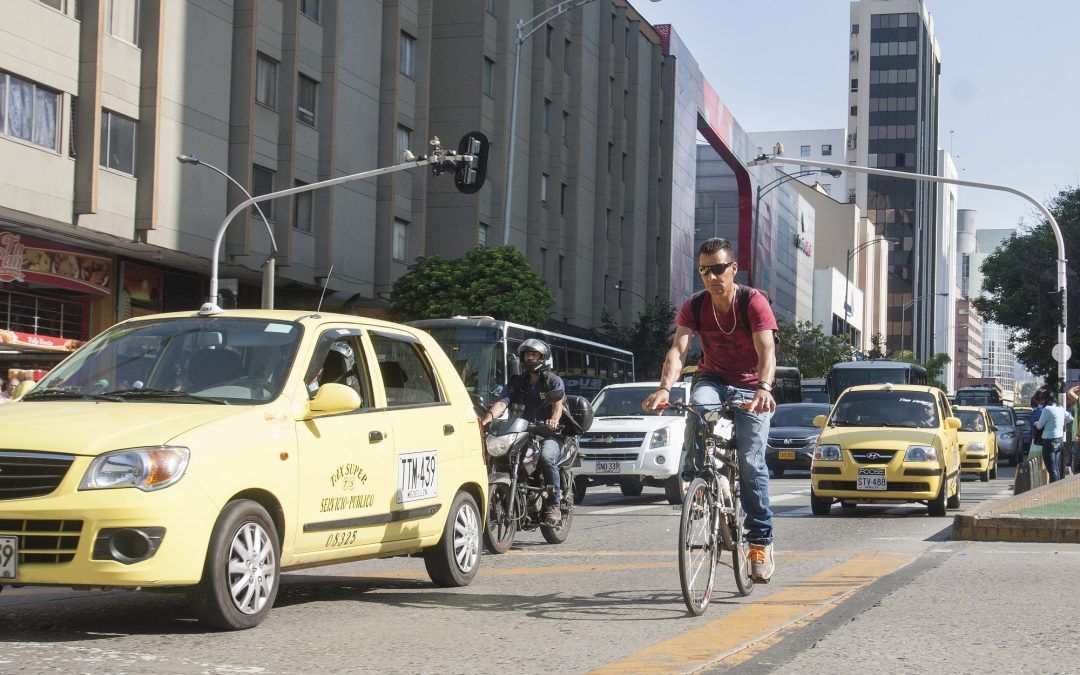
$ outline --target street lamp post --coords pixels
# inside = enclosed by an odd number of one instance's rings
[[[508,128],[508,143],[505,186],[504,191],[504,228],[503,245],[509,245],[510,241],[512,192],[514,159],[516,140],[515,133],[521,53],[523,43],[536,32],[556,18],[578,7],[594,1],[595,0],[563,0],[527,20],[519,19],[515,26],[515,42],[516,48],[509,123]],[[650,0],[655,3],[660,0]]]
[[[932,296],[937,296],[948,297],[949,294],[944,292],[937,292],[939,293],[927,294],[914,298],[903,305],[902,310],[901,339],[900,351],[903,352],[904,350],[906,334],[906,312],[909,307],[913,307],[918,301],[923,300]],[[913,318],[912,324],[914,328],[914,316]],[[913,343],[914,341],[914,334],[913,336]]]
[[[614,284],[614,288],[619,291],[621,297],[621,292],[627,292],[640,298],[648,305],[649,301],[646,297],[632,290],[624,285],[621,279]]]
[[[261,207],[256,202],[255,207],[268,232],[271,246],[271,252],[263,266],[262,309],[274,309],[275,257],[277,250],[276,241],[271,227]],[[181,155],[176,158],[180,163],[207,167],[224,177],[243,193],[248,200],[253,197],[244,186],[226,172],[216,166],[198,158],[194,155]]]
[[[848,316],[854,312],[848,299],[848,295],[850,284],[850,272],[851,262],[855,254],[868,247],[878,242],[892,243],[890,239],[885,237],[880,237],[865,242],[847,251],[845,266],[845,321],[847,321]]]
[[[798,161],[776,156],[762,155],[746,165],[755,166],[772,163],[796,164],[912,180],[919,180],[1007,192],[1023,198],[1036,207],[1047,220],[1055,236],[1057,247],[1057,259],[1056,263],[1058,292],[1062,295],[1061,318],[1058,328],[1058,339],[1055,357],[1058,361],[1058,380],[1063,386],[1066,381],[1066,362],[1070,349],[1066,342],[1068,318],[1067,309],[1066,274],[1066,263],[1064,239],[1058,223],[1048,208],[1038,200],[1023,191],[1006,186],[924,174],[913,173],[853,165],[842,165],[800,158]],[[1064,385],[1059,398],[1064,405]]]
[[[756,196],[754,222],[753,249],[752,253],[754,262],[748,276],[751,284],[753,286],[754,276],[758,268],[757,264],[759,247],[760,217],[760,207],[763,196],[790,180],[814,174],[820,174],[824,173],[836,177],[841,176],[841,171],[834,169],[809,169],[790,174],[782,172],[780,177],[757,187]]]

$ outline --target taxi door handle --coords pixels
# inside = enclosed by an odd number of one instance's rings
[[[386,438],[386,435],[381,431],[374,430],[369,432],[369,443],[376,443],[380,442]]]
[[[449,424],[444,424],[443,429],[444,435],[449,435],[453,434],[455,430],[453,426]]]

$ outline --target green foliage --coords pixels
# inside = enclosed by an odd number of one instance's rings
[[[880,332],[874,332],[871,337],[871,349],[865,352],[865,358],[870,359],[877,359],[886,358],[886,337]]]
[[[950,387],[940,379],[944,371],[945,366],[949,364],[952,359],[945,353],[936,353],[924,362],[917,359],[912,351],[904,350],[896,354],[893,359],[899,361],[920,365],[926,369],[929,385],[936,387],[945,391],[949,391]]]
[[[1051,357],[1051,350],[1057,342],[1057,325],[1049,293],[1056,290],[1056,239],[1047,221],[1034,226],[1022,228],[985,259],[982,266],[984,297],[974,301],[975,306],[985,319],[1001,324],[1010,330],[1012,346],[1019,360],[1033,373],[1055,385],[1057,378],[1057,362]],[[1080,187],[1061,191],[1048,206],[1061,228],[1065,244],[1065,256],[1072,266],[1080,257]],[[1080,317],[1080,295],[1075,272],[1070,271],[1068,281],[1069,334],[1067,342],[1074,345],[1078,335],[1077,322]],[[1076,350],[1068,366],[1080,366],[1080,350]]]
[[[1018,405],[1027,405],[1038,387],[1038,383],[1034,382],[1024,382],[1021,386],[1020,392],[1018,398]]]
[[[677,308],[666,302],[648,303],[631,327],[620,325],[606,310],[601,314],[601,327],[594,331],[598,341],[632,351],[635,356],[636,379],[644,381],[660,379],[665,354],[671,345]]]
[[[842,361],[851,361],[853,351],[845,336],[826,336],[820,326],[807,321],[789,323],[781,321],[779,325],[779,343],[777,365],[797,367],[803,378],[817,378],[824,377],[833,364]]]
[[[402,321],[431,318],[445,318],[457,315],[483,315],[533,326],[541,326],[547,321],[554,299],[543,280],[530,269],[524,255],[512,246],[494,248],[477,247],[458,260],[448,261],[435,257],[418,257],[406,273],[394,283],[390,309],[395,319]]]

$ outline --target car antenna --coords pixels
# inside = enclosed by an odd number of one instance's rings
[[[327,285],[332,273],[334,265],[332,263],[325,279],[322,291],[320,295],[320,299],[317,307],[316,312],[320,312],[322,303],[325,295]]]

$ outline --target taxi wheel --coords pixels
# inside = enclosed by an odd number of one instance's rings
[[[961,508],[960,498],[961,488],[961,478],[959,474],[956,475],[955,482],[956,491],[947,501],[947,509],[957,509]]]
[[[812,514],[819,516],[826,516],[830,514],[832,504],[832,500],[829,498],[823,498],[818,496],[811,487],[810,499]]]
[[[436,585],[444,587],[456,587],[468,585],[476,575],[480,559],[480,514],[475,499],[466,492],[459,492],[451,505],[441,539],[435,546],[424,550],[425,566],[430,578]]]
[[[192,606],[201,621],[216,628],[227,630],[237,630],[255,627],[265,619],[274,603],[280,584],[280,546],[275,526],[270,516],[259,503],[249,500],[236,500],[226,505],[218,519],[211,537],[201,581],[189,594]]]
[[[991,471],[991,467],[988,463],[987,469],[979,474],[979,478],[981,482],[989,482],[990,478]]]
[[[940,517],[946,515],[946,495],[947,481],[943,479],[940,486],[938,494],[935,498],[927,502],[928,515],[932,517]]]

